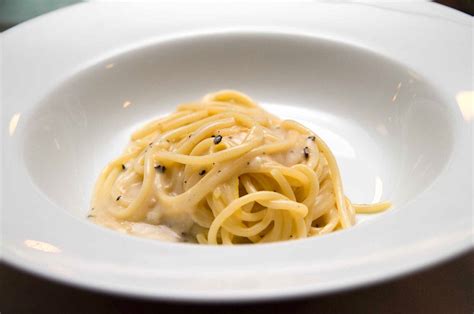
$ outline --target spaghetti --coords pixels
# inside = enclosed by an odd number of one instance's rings
[[[149,123],[132,134],[130,143],[122,155],[106,166],[96,183],[90,216],[95,222],[123,232],[164,240],[197,242],[203,244],[261,243],[297,239],[325,234],[352,226],[357,212],[370,213],[382,211],[391,206],[388,202],[366,205],[353,205],[344,194],[339,171],[335,158],[326,144],[314,133],[297,122],[280,119],[266,112],[247,96],[235,91],[226,90],[206,95],[201,101],[179,105],[175,113],[161,119]]]

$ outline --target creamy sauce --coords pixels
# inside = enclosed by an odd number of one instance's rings
[[[156,224],[140,222],[119,221],[103,210],[97,210],[93,209],[89,217],[92,221],[108,228],[127,234],[135,236],[157,240],[172,242],[183,242],[183,237],[175,231],[166,225],[158,224],[159,220],[155,221]]]
[[[184,209],[180,211],[168,211],[163,209],[154,197],[149,202],[149,209],[144,222],[138,222],[120,221],[107,213],[107,208],[96,209],[92,211],[90,217],[94,222],[115,230],[132,235],[152,239],[176,242],[188,242],[192,241],[193,237],[199,230],[194,224],[191,214],[194,208],[186,208],[186,204],[182,204]],[[288,167],[303,162],[305,158],[304,153],[305,147],[312,144],[306,137],[292,130],[288,131],[277,128],[272,128],[272,134],[278,136],[281,141],[289,139],[294,140],[294,145],[288,150],[276,154],[260,155],[250,160],[247,166],[256,168],[263,164],[270,162],[275,162]],[[165,188],[169,195],[180,195],[184,190],[182,185],[176,184],[173,179],[181,183],[180,171],[176,176],[170,171],[162,175]],[[129,185],[127,189],[120,189],[119,193],[121,197],[121,201],[129,203],[138,196],[141,186],[141,179],[137,177],[135,184]],[[228,136],[224,136],[224,140],[228,142],[232,146],[240,145],[248,134],[244,132],[238,132]],[[191,187],[200,180],[201,176],[197,173],[187,180],[188,188]],[[131,167],[132,165],[126,163],[125,167]],[[124,179],[131,179],[125,175],[124,175]],[[109,206],[115,206],[112,201]],[[216,193],[220,192],[216,189]]]

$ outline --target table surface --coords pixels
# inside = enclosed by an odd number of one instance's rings
[[[8,265],[0,264],[0,314],[7,313],[159,313],[173,314],[191,310],[194,314],[216,312],[221,313],[290,313],[403,313],[474,313],[473,287],[474,263],[474,252],[471,251],[444,263],[407,276],[372,286],[325,296],[307,298],[295,300],[266,303],[222,305],[205,305],[172,303],[145,301],[92,292],[48,281],[18,270]],[[439,2],[472,14],[472,2],[449,0],[438,1]],[[76,2],[76,0],[66,0],[55,3]],[[0,30],[8,28],[13,25],[4,25]]]
[[[193,314],[208,313],[215,311],[219,313],[290,313],[397,313],[474,313],[473,297],[474,250],[449,261],[414,274],[383,283],[350,291],[325,296],[278,302],[250,304],[200,305],[144,301],[92,292],[51,282],[17,270],[7,265],[0,265],[0,313],[162,313],[171,314],[192,311]]]

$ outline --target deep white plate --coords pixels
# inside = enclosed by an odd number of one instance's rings
[[[3,155],[2,192],[2,258],[8,263],[45,277],[79,286],[123,294],[153,298],[210,301],[254,300],[324,293],[380,281],[424,267],[464,251],[471,246],[472,228],[472,121],[472,18],[435,4],[422,2],[389,4],[351,3],[322,3],[306,1],[250,2],[178,2],[158,3],[88,3],[70,7],[27,22],[2,34],[3,55],[2,138]],[[125,146],[131,130],[142,122],[173,110],[174,106],[222,88],[238,89],[255,98],[280,117],[296,119],[311,127],[329,143],[339,161],[347,194],[355,203],[391,199],[395,206],[384,214],[360,218],[354,228],[325,236],[275,244],[220,247],[165,243],[122,235],[86,221],[92,185],[102,167]]]

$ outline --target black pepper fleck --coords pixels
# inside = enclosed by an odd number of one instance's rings
[[[119,195],[116,199],[116,201],[119,201],[121,199],[121,195]]]
[[[305,158],[308,159],[309,157],[309,148],[307,147],[305,147],[303,151],[304,153]]]
[[[314,142],[316,138],[315,136],[308,136],[307,139],[309,139]]]
[[[87,218],[92,218],[96,216],[93,215],[88,215]]]
[[[201,176],[205,174],[206,172],[206,170],[202,170],[199,172],[199,176],[200,174]]]
[[[166,167],[161,165],[158,165],[154,167],[156,170],[162,173],[164,173],[166,169]]]
[[[309,157],[309,149],[307,145],[303,150],[304,156],[304,158],[308,159]]]
[[[213,141],[215,145],[216,143],[216,145],[218,144],[222,141],[222,137],[223,136],[219,135],[215,137]]]
[[[126,170],[126,168],[124,164],[120,165],[122,166],[122,170]]]
[[[212,139],[213,138],[217,137],[215,135],[211,135]]]

